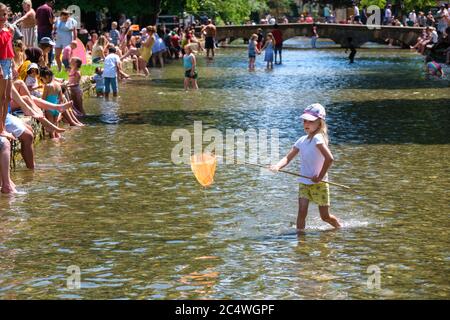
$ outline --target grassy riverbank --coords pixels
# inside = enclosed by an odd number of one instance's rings
[[[97,64],[87,64],[81,66],[81,75],[84,76],[93,76],[95,73],[96,66],[97,67],[101,65]],[[67,72],[63,69],[60,73],[58,70],[56,66],[52,66],[52,68],[51,68],[53,72],[55,77],[58,78],[68,80],[68,72]]]

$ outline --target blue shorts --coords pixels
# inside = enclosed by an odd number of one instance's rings
[[[12,134],[15,138],[19,138],[24,132],[26,129],[26,127],[22,120],[17,117],[16,117],[11,114],[7,114],[5,123],[5,127],[6,131]]]
[[[106,77],[104,78],[105,84],[105,93],[109,93],[110,91],[110,87],[112,88],[112,92],[115,93],[117,93],[118,92],[117,79],[116,77],[112,78]]]
[[[0,67],[2,68],[3,74],[3,79],[8,80],[12,80],[13,77],[12,72],[12,60],[10,59],[4,59],[0,60]]]

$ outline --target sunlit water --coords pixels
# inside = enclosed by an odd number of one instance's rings
[[[450,90],[446,81],[427,81],[422,72],[422,58],[409,52],[395,49],[365,49],[358,52],[356,64],[350,66],[342,49],[308,50],[306,42],[290,40],[292,48],[283,52],[283,64],[268,73],[260,55],[255,74],[247,71],[247,54],[244,48],[220,49],[214,62],[206,64],[200,55],[199,92],[186,93],[182,90],[183,70],[177,61],[162,69],[152,70],[152,81],[137,78],[121,86],[120,99],[108,102],[93,97],[85,101],[89,115],[86,128],[69,130],[59,142],[46,140],[36,147],[38,169],[33,173],[20,168],[12,176],[25,195],[0,198],[0,297],[4,299],[24,298],[145,299],[378,299],[449,298],[449,126]],[[180,127],[193,131],[193,121],[202,120],[204,128],[280,129],[280,154],[284,154],[303,132],[299,117],[304,106],[319,101],[327,107],[332,151],[337,159],[330,173],[332,181],[352,186],[354,192],[332,187],[332,211],[343,223],[344,229],[335,231],[321,221],[316,206],[310,206],[305,235],[296,236],[295,231],[298,186],[295,178],[285,175],[266,175],[251,167],[222,164],[218,166],[214,185],[206,189],[199,186],[187,165],[171,164],[171,133]],[[67,268],[72,265],[81,268],[81,289],[69,290],[67,286]],[[380,290],[367,287],[368,267],[374,265],[381,271]],[[298,161],[289,168],[297,170]]]

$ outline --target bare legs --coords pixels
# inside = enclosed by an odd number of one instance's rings
[[[299,207],[297,221],[297,231],[304,231],[305,227],[306,219],[308,211],[309,201],[308,199],[303,198],[299,198]],[[322,220],[328,223],[334,227],[335,228],[339,228],[342,226],[341,225],[335,216],[329,214],[329,206],[319,206],[319,210],[320,214]]]
[[[0,177],[1,193],[16,193],[15,185],[12,181],[10,177],[10,154],[11,146],[9,141],[5,138],[0,138],[2,140],[0,146]]]
[[[12,81],[10,80],[6,80],[2,78],[1,80],[0,78],[0,136],[6,137],[7,138],[13,140],[15,139],[10,133],[6,132],[5,127],[6,116],[8,111],[8,104],[11,99],[11,95]]]
[[[55,58],[57,63],[58,69],[59,73],[60,72],[62,68],[61,63],[61,58],[62,48],[55,48]]]
[[[34,159],[34,148],[33,146],[34,136],[32,132],[32,128],[28,125],[26,125],[26,129],[19,138],[19,140],[21,143],[21,154],[27,168],[33,170],[35,166]]]

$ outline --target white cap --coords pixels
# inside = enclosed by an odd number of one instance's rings
[[[39,66],[35,63],[32,63],[28,66],[27,71],[28,71],[32,69],[36,69],[39,70]]]
[[[326,114],[325,109],[321,104],[317,103],[310,105],[306,107],[301,117],[302,119],[310,121],[314,121],[320,118],[325,120]]]

